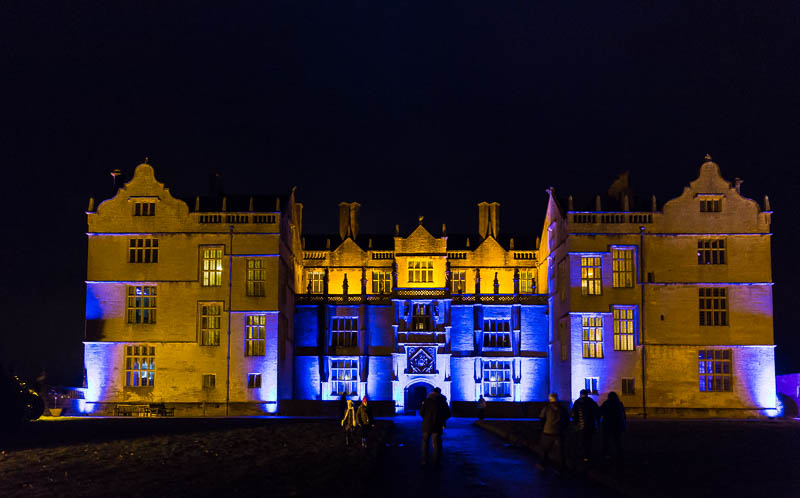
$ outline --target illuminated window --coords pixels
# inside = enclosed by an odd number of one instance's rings
[[[220,330],[222,306],[219,304],[200,304],[200,344],[203,346],[219,346],[220,342]]]
[[[603,320],[601,316],[582,316],[583,343],[583,358],[603,358]]]
[[[333,317],[331,325],[331,346],[358,346],[358,317]]]
[[[510,332],[511,324],[510,319],[485,319],[483,326],[483,343],[484,347],[511,347]]]
[[[411,330],[418,331],[431,331],[431,319],[430,304],[412,304],[412,326]]]
[[[331,360],[331,394],[339,396],[344,395],[357,395],[357,380],[358,360],[352,359],[341,359],[339,360]]]
[[[429,283],[433,282],[433,260],[413,260],[408,262],[408,281],[411,283]]]
[[[245,352],[245,356],[265,356],[265,325],[266,315],[246,315],[245,324],[245,333],[246,337]]]
[[[483,394],[487,397],[507,397],[511,396],[511,362],[500,360],[483,360]]]
[[[634,268],[633,257],[634,253],[633,249],[612,249],[613,273],[613,287],[620,288],[626,288],[633,287],[634,283]]]
[[[621,351],[632,351],[635,349],[634,344],[635,331],[634,308],[620,308],[614,307],[613,312],[614,342],[614,349]]]
[[[721,212],[721,199],[700,199],[700,212]]]
[[[702,392],[728,392],[732,391],[731,350],[699,350],[698,354],[699,368],[699,390]]]
[[[713,288],[699,288],[699,324],[702,326],[724,326],[728,325],[727,318],[727,306],[726,289],[715,287]]]
[[[155,348],[152,346],[136,345],[138,346],[125,346],[125,386],[130,387],[150,387],[154,385],[155,371]]]
[[[202,273],[201,281],[203,287],[222,286],[222,271],[223,251],[223,247],[201,247],[202,263],[201,262]]]
[[[324,273],[319,271],[307,271],[308,286],[308,290],[313,294],[319,294],[323,293],[323,285]]]
[[[247,259],[246,290],[247,296],[256,297],[261,297],[265,296],[265,287],[266,271],[264,267],[264,261],[260,259]]]
[[[149,201],[143,200],[141,201],[134,201],[133,208],[133,216],[154,216],[156,203],[155,201]]]
[[[599,377],[586,377],[585,380],[585,389],[591,394],[595,395],[599,394]]]
[[[451,271],[451,294],[462,294],[466,293],[466,271],[460,270]]]
[[[601,257],[597,256],[598,257],[581,257],[581,286],[583,295],[600,295],[602,291],[601,272]]]
[[[216,374],[203,374],[202,379],[202,385],[203,389],[214,389],[216,385]]]
[[[521,294],[530,294],[534,293],[535,289],[535,285],[534,272],[531,270],[526,270],[519,273],[519,290]]]
[[[635,395],[635,378],[621,378],[622,386],[622,395]]]
[[[158,239],[140,239],[129,239],[129,263],[158,263]]]
[[[151,324],[156,323],[156,286],[127,286],[127,301],[126,305],[127,315],[127,322],[133,324]]]
[[[261,388],[262,384],[262,373],[249,373],[247,376],[247,387],[250,389],[256,389]]]
[[[725,239],[705,239],[703,240],[698,240],[697,248],[697,254],[698,264],[726,264],[726,256]]]
[[[392,280],[390,271],[372,271],[372,293],[379,294],[391,293],[391,288]]]

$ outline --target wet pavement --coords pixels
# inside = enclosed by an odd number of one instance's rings
[[[421,419],[417,416],[398,416],[391,419],[395,424],[393,438],[382,451],[378,475],[375,475],[373,496],[432,497],[520,497],[524,496],[551,497],[611,497],[617,494],[579,476],[557,475],[550,471],[542,473],[536,469],[536,458],[530,451],[512,446],[495,436],[473,425],[474,419],[453,418],[449,420],[443,436],[442,465],[440,469],[419,466],[421,447]]]

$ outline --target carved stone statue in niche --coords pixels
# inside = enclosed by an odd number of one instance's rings
[[[345,295],[349,294],[348,293],[349,286],[347,276],[345,273],[342,286],[343,290],[343,294]]]

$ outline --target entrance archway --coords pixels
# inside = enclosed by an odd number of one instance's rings
[[[410,383],[405,389],[404,403],[405,413],[410,414],[417,413],[420,408],[422,403],[428,395],[433,390],[433,386],[429,382],[422,380]]]

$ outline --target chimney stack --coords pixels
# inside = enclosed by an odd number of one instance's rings
[[[340,238],[343,240],[349,237],[354,239],[357,237],[359,230],[359,224],[360,204],[356,202],[347,203],[342,201],[339,205],[339,230]]]
[[[118,189],[124,185],[124,175],[120,169],[115,169],[110,172],[112,179],[112,184],[113,192],[112,190],[113,195],[116,195]]]
[[[496,202],[489,203],[485,202],[478,203],[479,215],[479,236],[484,239],[490,236],[497,238],[499,234],[499,210],[500,204]]]

